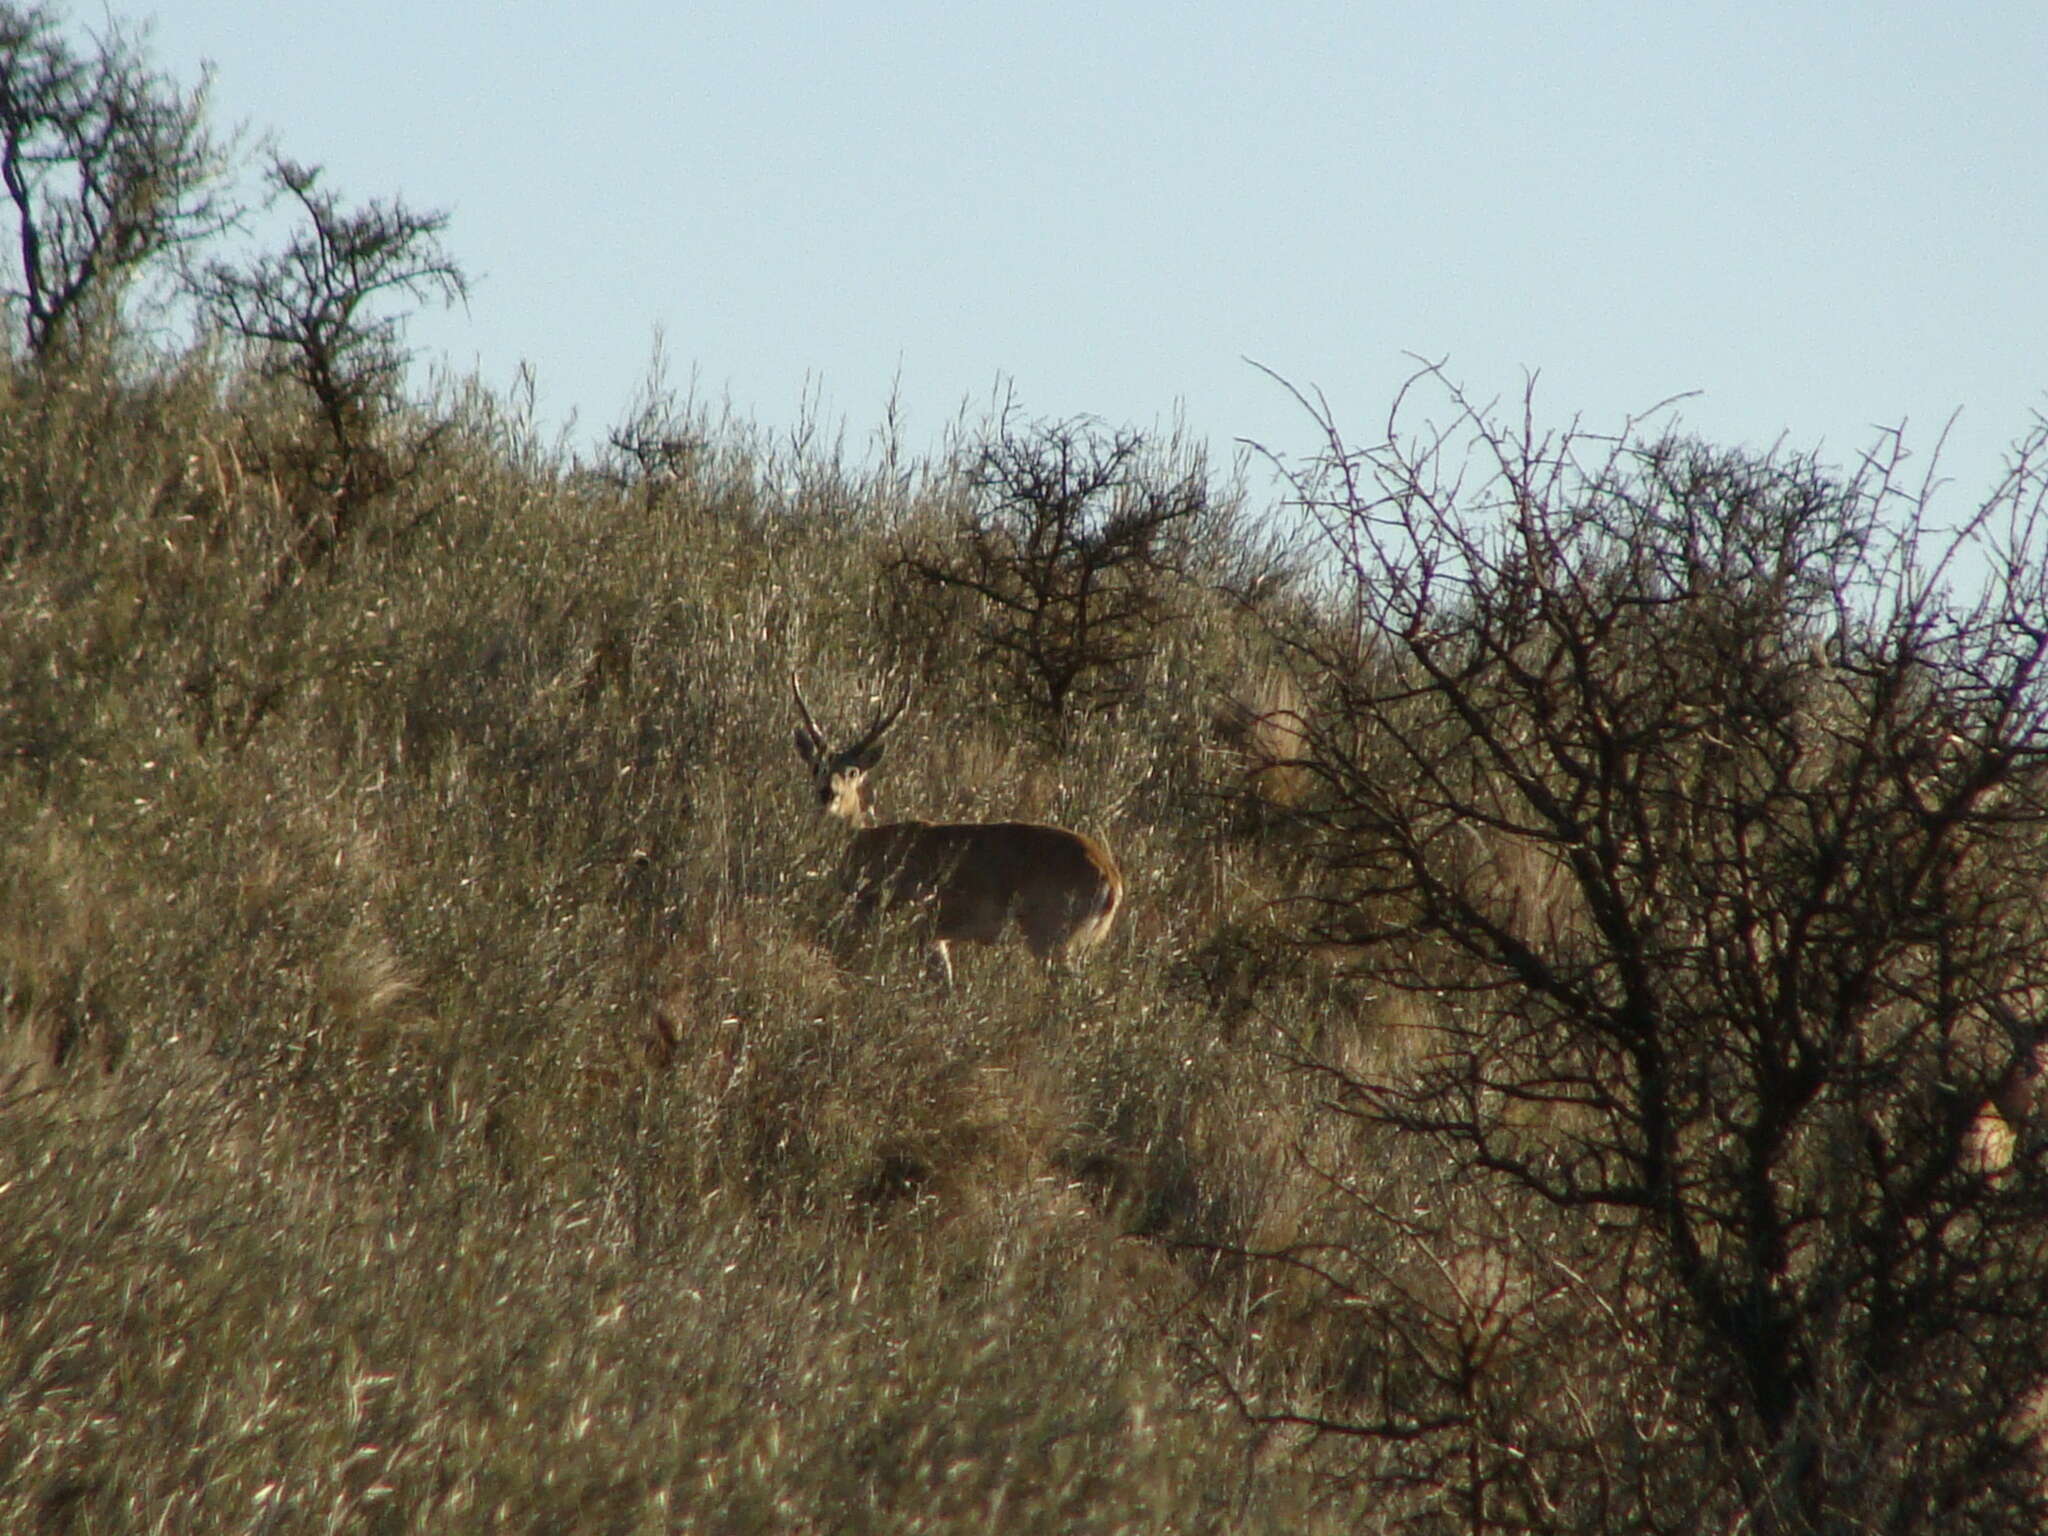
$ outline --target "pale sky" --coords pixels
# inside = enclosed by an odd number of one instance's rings
[[[1008,379],[1028,413],[1154,427],[1180,414],[1225,457],[1240,436],[1299,453],[1315,440],[1297,407],[1246,358],[1327,395],[1353,437],[1374,440],[1413,352],[1440,359],[1475,395],[1517,397],[1533,370],[1540,416],[1602,427],[1684,391],[1683,424],[1726,445],[1785,441],[1843,461],[1900,422],[1923,451],[1960,409],[1945,465],[1973,498],[2048,396],[2048,7],[2037,0],[1931,3],[1492,4],[1399,0],[1383,3],[698,4],[249,0],[114,1],[117,15],[156,19],[155,56],[184,79],[214,61],[216,116],[266,130],[350,198],[391,195],[454,214],[447,244],[477,280],[469,309],[414,322],[416,345],[501,389],[530,364],[542,415],[588,444],[626,413],[660,327],[676,381],[771,429],[794,421],[809,386],[858,448],[896,385],[915,442]]]

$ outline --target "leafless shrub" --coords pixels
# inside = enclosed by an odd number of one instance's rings
[[[1768,1532],[1967,1523],[1977,1530],[2035,1530],[2046,1514],[2040,1460],[2008,1427],[2039,1391],[2048,1350],[2048,1263],[2037,1237],[2048,1203],[2037,1121],[2000,1119],[2017,1145],[1992,1145],[1979,1110],[2009,1098],[2047,1035],[2048,887],[2048,584],[2040,430],[1962,534],[1938,535],[1894,441],[1842,480],[1806,460],[1717,452],[1680,438],[1507,427],[1445,385],[1453,425],[1358,450],[1322,415],[1328,450],[1292,480],[1334,563],[1337,612],[1286,634],[1317,686],[1307,754],[1323,787],[1307,935],[1348,944],[1367,984],[1430,1000],[1444,1044],[1419,1074],[1380,1076],[1301,1048],[1345,1115],[1430,1140],[1479,1188],[1554,1216],[1586,1316],[1613,1320],[1615,1348],[1679,1390],[1660,1415],[1571,1453],[1563,1400],[1526,1402],[1509,1416],[1533,1479],[1596,1476],[1613,1493],[1649,1455],[1694,1469],[1696,1505]],[[1365,1432],[1410,1449],[1395,1466],[1438,1476],[1444,1438],[1470,1433],[1395,1384]],[[1675,1518],[1677,1490],[1643,1483],[1599,1512],[1599,1525],[1652,1528]],[[1517,1368],[1589,1370],[1560,1335]],[[1547,1528],[1540,1499],[1514,1517]]]
[[[1212,504],[1205,463],[1199,454],[1175,445],[1162,453],[1143,432],[1106,429],[1086,418],[1023,425],[1008,415],[973,453],[966,470],[969,502],[939,535],[910,539],[891,565],[896,600],[910,609],[900,623],[932,633],[961,623],[984,661],[994,666],[1018,696],[1055,724],[1072,714],[1110,710],[1130,699],[1139,685],[1140,668],[1174,615],[1173,588]]]
[[[679,398],[669,379],[664,341],[657,333],[646,375],[634,398],[628,416],[606,434],[607,451],[597,467],[601,478],[621,491],[637,494],[650,508],[666,498],[677,498],[687,490],[709,449],[708,433],[693,405]]]
[[[207,80],[188,92],[149,65],[146,35],[114,23],[82,53],[63,37],[57,16],[48,6],[0,5],[0,178],[14,223],[12,300],[19,308],[28,351],[40,359],[94,337],[104,340],[126,290],[150,265],[221,233],[238,214],[224,187],[230,153],[206,126]]]
[[[367,505],[392,491],[435,436],[396,447],[381,440],[383,427],[398,406],[407,354],[401,342],[403,316],[378,309],[395,297],[451,303],[467,297],[467,276],[440,244],[448,216],[415,211],[396,199],[350,207],[321,181],[321,168],[278,158],[268,172],[275,199],[293,206],[301,223],[281,250],[238,262],[222,259],[208,263],[194,282],[200,300],[229,332],[262,348],[266,366],[304,388],[317,417],[323,442],[292,469],[314,494],[299,512],[300,540],[279,572],[279,584],[297,567],[319,564],[346,540]]]

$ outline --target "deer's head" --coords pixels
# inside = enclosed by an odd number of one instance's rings
[[[821,811],[858,827],[866,823],[869,813],[868,774],[881,759],[883,738],[907,708],[911,695],[907,688],[895,704],[879,711],[864,733],[849,746],[836,751],[818,726],[803,697],[795,672],[790,681],[801,721],[793,733],[795,747],[811,773]]]

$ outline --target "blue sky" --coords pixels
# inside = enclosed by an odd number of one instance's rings
[[[469,309],[414,322],[416,344],[501,388],[530,364],[543,416],[587,442],[624,415],[661,328],[675,381],[770,428],[794,421],[810,388],[857,447],[897,386],[914,444],[1007,379],[1028,412],[1154,426],[1176,414],[1223,451],[1239,436],[1297,453],[1314,446],[1311,424],[1249,357],[1327,396],[1354,437],[1372,439],[1414,352],[1439,359],[1477,395],[1514,397],[1535,371],[1539,415],[1602,427],[1682,391],[1684,424],[1725,444],[1791,443],[1843,461],[1900,422],[1923,451],[1960,409],[1944,466],[1974,496],[2048,397],[2048,12],[2034,0],[1971,4],[1285,4],[737,4],[180,0],[153,13],[158,60],[186,79],[213,60],[216,115],[267,130],[351,197],[392,194],[454,214],[448,243],[477,280]]]

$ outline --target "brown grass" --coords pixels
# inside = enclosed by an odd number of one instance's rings
[[[1300,1460],[1257,1461],[1258,1436],[1208,1383],[1195,1342],[1222,1279],[1174,1236],[1243,1237],[1269,1207],[1298,1208],[1285,1147],[1309,1117],[1248,1037],[1231,1046],[1183,967],[1215,922],[1199,746],[1134,715],[1091,721],[1057,751],[967,686],[935,686],[889,766],[889,802],[927,814],[1040,817],[1100,830],[1131,872],[1131,922],[1075,974],[1051,977],[1015,948],[962,954],[958,994],[935,996],[902,941],[831,942],[831,840],[814,825],[788,745],[788,667],[845,697],[881,662],[867,615],[885,557],[855,472],[777,462],[735,430],[648,496],[541,455],[476,394],[444,405],[454,430],[336,559],[264,601],[288,532],[290,404],[194,368],[151,384],[146,402],[101,379],[56,386],[11,373],[0,451],[6,527],[0,859],[0,1524],[9,1529],[1351,1529],[1356,1509]],[[1162,655],[1156,696],[1183,686]]]
[[[1355,947],[1299,942],[1300,828],[1319,788],[1296,762],[1303,703],[1240,608],[1190,589],[1120,705],[1049,736],[980,668],[939,657],[879,786],[883,815],[1049,821],[1103,837],[1128,883],[1114,933],[1083,964],[1051,976],[1017,946],[964,949],[952,995],[926,985],[911,931],[849,939],[832,922],[840,838],[819,824],[790,745],[790,669],[820,696],[852,700],[915,650],[883,639],[894,530],[951,516],[963,490],[945,463],[902,480],[704,423],[658,477],[602,473],[541,445],[481,391],[417,405],[448,430],[323,567],[277,587],[297,501],[286,470],[304,415],[272,388],[192,362],[133,381],[0,373],[0,1530],[1454,1531],[1538,1509],[1560,1530],[1607,1507],[1695,1508],[1713,1476],[1667,1451],[1686,1408],[1650,1295],[1626,1318],[1605,1300],[1630,1288],[1598,1231],[1478,1184],[1428,1141],[1358,1116],[1346,1084],[1401,1089],[1471,1042],[1440,998],[1367,986]],[[1582,921],[1543,850],[1504,840],[1471,848],[1469,887],[1515,932],[1553,942]],[[1535,1108],[1524,1133],[1569,1148],[1572,1126]],[[1189,569],[1231,569],[1248,556],[1219,546]]]

